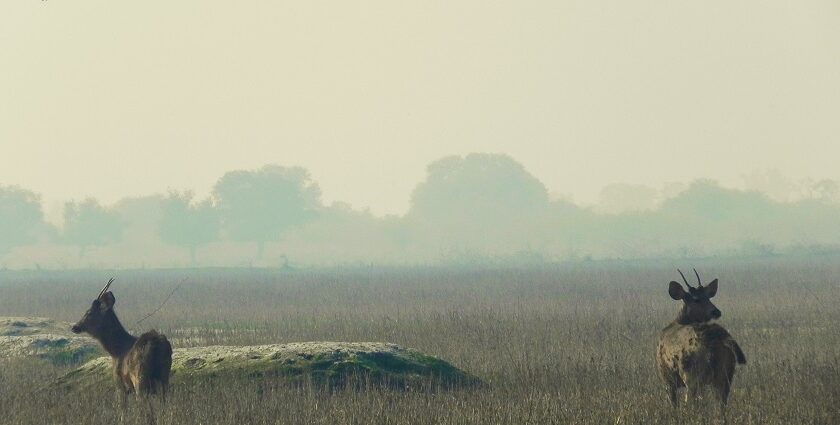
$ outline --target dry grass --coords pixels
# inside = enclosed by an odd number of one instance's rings
[[[240,381],[204,383],[174,388],[171,401],[159,414],[161,424],[373,423],[397,424],[468,423],[696,424],[721,422],[714,409],[698,406],[672,411],[654,371],[653,355],[657,331],[674,318],[679,305],[667,296],[667,284],[675,275],[672,262],[596,263],[525,269],[346,269],[286,272],[259,270],[194,270],[106,272],[0,272],[0,315],[36,315],[76,321],[109,275],[116,274],[117,312],[128,327],[158,305],[183,276],[189,279],[162,310],[133,331],[154,327],[166,332],[176,346],[219,344],[255,344],[313,340],[390,341],[444,358],[490,382],[490,388],[449,392],[335,391]],[[707,276],[722,279],[716,304],[723,312],[723,323],[747,353],[748,364],[737,371],[727,420],[732,424],[832,424],[840,421],[840,333],[836,324],[840,318],[840,263],[827,260],[702,261],[694,264]],[[93,394],[55,394],[37,389],[62,371],[29,360],[4,363],[0,372],[0,419],[5,423],[113,423],[117,416],[110,387]]]

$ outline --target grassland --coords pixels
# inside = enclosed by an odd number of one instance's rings
[[[829,259],[770,259],[766,260],[703,260],[685,264],[668,261],[639,263],[601,262],[526,268],[461,269],[445,268],[370,268],[286,271],[248,269],[146,271],[0,272],[0,316],[44,316],[73,322],[83,313],[108,276],[115,275],[116,310],[126,326],[136,333],[153,327],[167,333],[175,346],[237,345],[320,340],[392,342],[443,358],[483,379],[488,387],[454,391],[336,390],[234,379],[175,386],[169,403],[157,413],[161,424],[403,424],[464,423],[695,424],[720,423],[722,418],[709,406],[701,404],[672,411],[655,373],[653,355],[657,331],[674,318],[679,306],[666,295],[667,282],[676,277],[675,266],[697,266],[705,277],[722,279],[715,303],[723,312],[722,322],[738,340],[748,357],[748,365],[737,370],[727,418],[729,424],[840,424],[840,262]],[[85,393],[65,393],[41,388],[67,370],[30,359],[0,362],[0,422],[19,424],[112,424],[119,415],[111,387]],[[157,307],[184,277],[186,281],[161,311],[137,326],[133,323]],[[146,423],[135,403],[123,423]]]

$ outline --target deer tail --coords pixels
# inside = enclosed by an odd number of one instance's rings
[[[730,338],[726,340],[725,345],[735,354],[736,358],[738,364],[746,364],[746,359],[745,355],[738,344],[734,339]]]

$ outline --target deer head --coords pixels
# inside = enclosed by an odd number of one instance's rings
[[[718,279],[714,279],[711,283],[704,287],[701,282],[699,274],[694,268],[697,277],[698,285],[695,289],[687,281],[683,273],[678,270],[689,291],[684,290],[680,283],[672,280],[669,285],[669,294],[673,300],[682,300],[684,304],[682,309],[678,317],[678,321],[683,324],[696,323],[701,323],[720,318],[722,313],[711,301],[718,289]]]
[[[115,279],[111,278],[93,302],[91,306],[85,313],[79,321],[71,327],[71,331],[77,334],[84,332],[88,333],[95,337],[103,335],[108,330],[107,328],[113,325],[115,318],[113,307],[115,302],[115,298],[112,292],[107,291]]]

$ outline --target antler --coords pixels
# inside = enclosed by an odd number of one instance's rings
[[[97,297],[98,300],[109,288],[115,279],[115,278],[111,277],[105,286],[100,292]]]
[[[685,283],[688,288],[692,288],[691,286],[688,282],[682,271],[679,269],[677,269],[677,270],[682,277]]]
[[[701,288],[703,287],[702,284],[699,274],[696,269],[695,267],[694,269],[693,269],[697,278],[698,283],[698,287]]]

